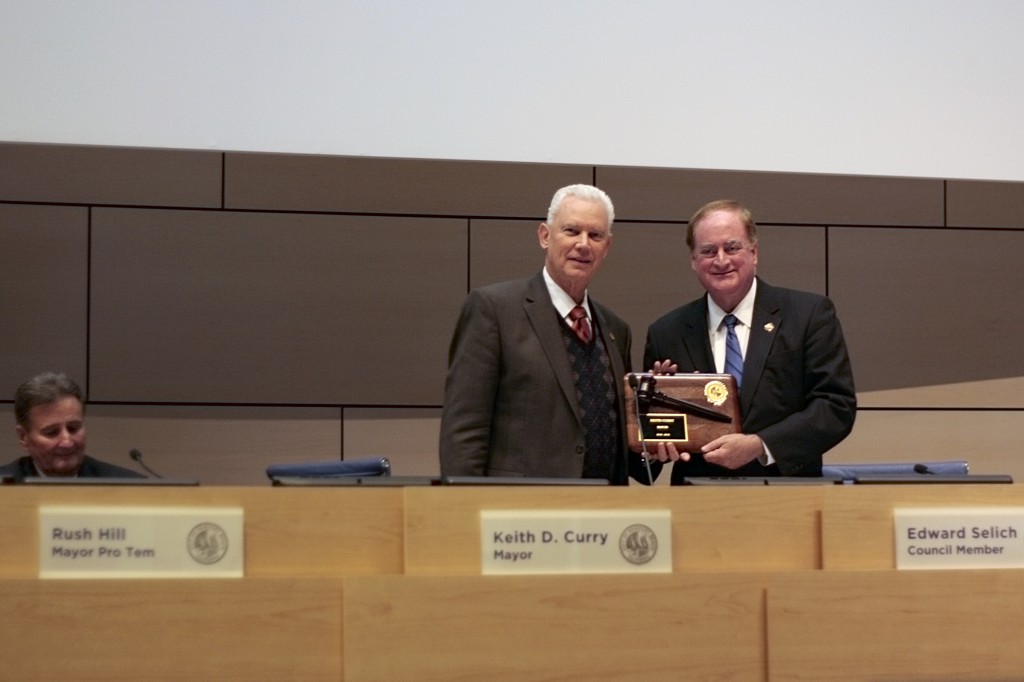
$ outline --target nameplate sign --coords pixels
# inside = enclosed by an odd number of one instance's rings
[[[1024,568],[1024,508],[987,508],[898,508],[894,510],[896,558],[896,568],[901,569],[965,569]]]
[[[671,515],[669,510],[588,511],[572,510],[483,510],[481,514],[482,573],[486,575],[513,574],[608,573],[668,573],[672,572]]]
[[[153,507],[131,506],[68,506],[44,505],[39,508],[39,578],[227,578],[244,577],[244,535],[243,510],[239,508]]]

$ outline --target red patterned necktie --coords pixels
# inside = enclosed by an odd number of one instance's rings
[[[585,344],[589,344],[592,337],[592,331],[585,309],[581,306],[576,306],[569,312],[569,317],[572,322],[572,328],[579,339]]]

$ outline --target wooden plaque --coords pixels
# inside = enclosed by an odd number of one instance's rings
[[[629,448],[635,452],[643,452],[645,443],[649,452],[654,450],[658,443],[674,443],[679,451],[696,452],[711,441],[723,435],[740,432],[740,413],[735,378],[729,374],[695,374],[655,375],[647,373],[631,373],[624,378],[626,402],[626,424]]]

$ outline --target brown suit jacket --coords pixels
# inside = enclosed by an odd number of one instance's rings
[[[585,440],[582,419],[563,339],[560,319],[551,301],[541,271],[532,278],[499,283],[471,291],[465,302],[451,342],[440,438],[441,475],[471,475],[543,477],[580,477],[583,471]],[[621,378],[630,370],[631,333],[627,324],[591,297],[590,304],[612,365],[619,408],[619,438],[624,441],[625,429]],[[623,441],[621,461],[613,483],[626,483],[628,469],[640,473],[638,456],[630,456]]]

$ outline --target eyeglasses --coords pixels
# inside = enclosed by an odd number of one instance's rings
[[[712,259],[716,257],[721,249],[728,256],[735,256],[748,247],[743,242],[736,240],[731,240],[720,245],[710,244],[705,244],[698,247],[696,251],[699,256],[704,259]]]

